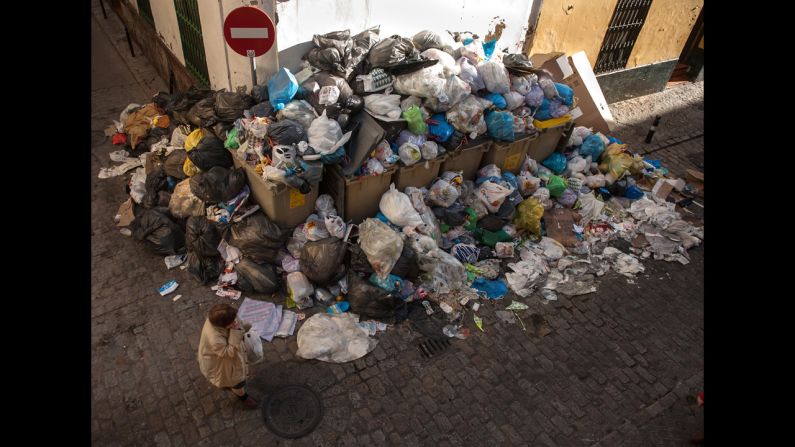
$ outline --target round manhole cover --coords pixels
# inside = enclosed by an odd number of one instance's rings
[[[323,408],[319,396],[311,389],[301,385],[288,385],[277,390],[268,397],[263,404],[262,411],[265,424],[273,433],[285,438],[299,438],[312,432],[319,424],[322,418]]]

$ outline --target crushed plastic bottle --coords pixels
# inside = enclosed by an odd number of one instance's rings
[[[431,306],[430,304],[431,303],[426,300],[424,301],[422,301],[422,305],[425,307],[426,311],[427,314],[430,315],[434,313],[434,311]]]

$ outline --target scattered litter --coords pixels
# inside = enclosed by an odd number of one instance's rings
[[[473,315],[473,320],[477,328],[482,332],[484,332],[483,327],[483,321],[478,315],[474,314]]]
[[[166,265],[167,269],[171,269],[180,265],[185,262],[187,258],[187,254],[180,254],[178,255],[171,255],[164,258],[164,261]]]
[[[161,296],[165,296],[173,292],[177,289],[179,285],[176,281],[177,280],[170,280],[159,288],[158,290]]]
[[[171,300],[174,301],[174,302],[178,300],[182,297],[181,293],[180,295],[177,295]]]

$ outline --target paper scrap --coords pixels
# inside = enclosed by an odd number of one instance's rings
[[[282,306],[266,301],[259,301],[248,298],[244,298],[243,302],[238,310],[238,318],[244,321],[248,321],[252,326],[260,335],[260,337],[270,342],[279,328],[282,320]]]

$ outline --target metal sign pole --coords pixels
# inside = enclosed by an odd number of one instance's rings
[[[255,54],[254,50],[247,50],[247,54],[250,60],[251,71],[252,83],[252,88],[257,85],[256,66],[255,58]]]

